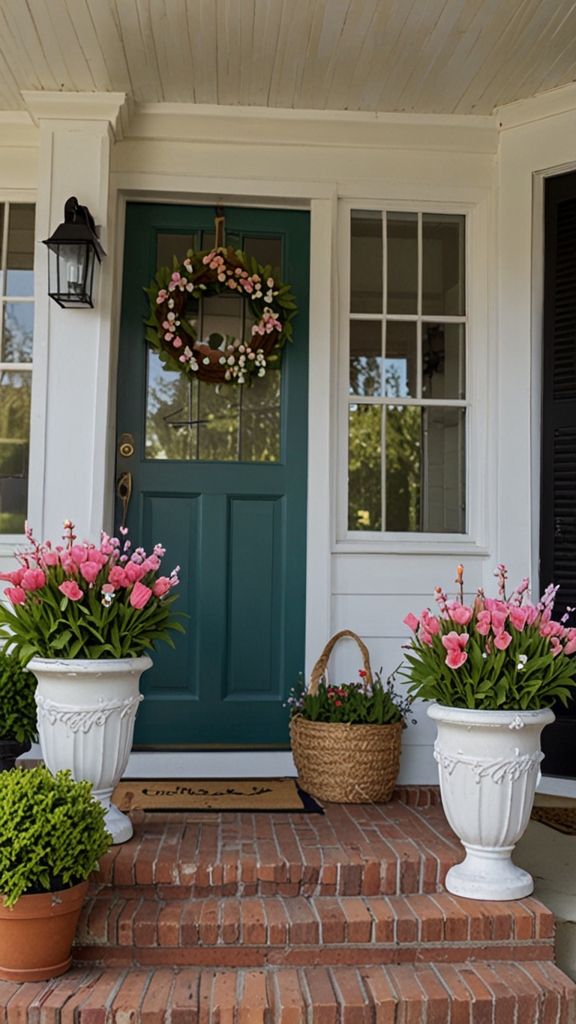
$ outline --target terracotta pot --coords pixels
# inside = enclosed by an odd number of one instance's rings
[[[11,909],[0,904],[0,979],[18,982],[33,982],[46,980],[59,976],[69,969],[72,962],[71,949],[80,913],[89,882],[85,881],[70,888],[57,892],[22,896]]]

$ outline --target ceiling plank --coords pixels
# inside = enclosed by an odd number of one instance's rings
[[[127,59],[121,32],[121,24],[116,4],[112,2],[104,3],[100,0],[85,0],[86,5],[110,80],[112,91],[133,93],[133,84],[130,76]]]
[[[118,15],[122,40],[136,102],[162,102],[164,98],[155,49],[151,23],[150,0],[112,0],[115,4]]]
[[[69,91],[90,92],[96,90],[96,85],[87,62],[64,0],[27,0],[45,53],[59,88]]]
[[[27,3],[20,2],[14,5],[3,4],[0,10],[2,17],[0,23],[0,37],[3,51],[20,89],[37,89],[56,90],[59,86],[48,63],[33,19]]]

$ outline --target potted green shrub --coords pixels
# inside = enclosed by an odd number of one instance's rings
[[[35,691],[36,687],[36,677],[22,666],[16,653],[8,653],[5,648],[0,648],[0,772],[13,768],[17,758],[30,749],[32,741],[37,739]]]
[[[507,599],[505,566],[498,566],[499,597],[490,599],[480,590],[471,605],[463,603],[463,566],[458,566],[459,600],[450,600],[440,588],[436,588],[437,614],[425,609],[418,618],[410,613],[404,621],[414,633],[405,655],[412,694],[433,702],[427,712],[439,728],[433,754],[438,764],[442,800],[448,821],[466,848],[466,859],[448,871],[445,887],[455,895],[480,899],[516,899],[529,895],[533,889],[532,877],[512,863],[511,854],[528,823],[543,755],[539,746],[542,729],[555,718],[550,706],[560,699],[565,705],[576,682],[576,628],[569,628],[566,615],[559,623],[552,618],[556,587],[550,586],[535,605],[528,598],[528,578]]]
[[[72,965],[71,948],[80,912],[87,888],[87,879],[110,844],[111,838],[104,826],[105,811],[100,802],[92,796],[90,782],[74,782],[69,772],[60,772],[54,777],[44,765],[28,770],[22,768],[0,773],[0,978],[17,982],[46,980],[64,973]]]
[[[0,605],[0,639],[5,638],[37,678],[38,729],[44,760],[53,773],[71,768],[75,778],[89,780],[107,812],[106,826],[117,844],[133,836],[132,821],[111,803],[112,792],[125,770],[131,749],[137,708],[143,697],[139,690],[140,676],[153,664],[147,653],[160,639],[174,646],[170,633],[184,630],[173,611],[173,587],[179,583],[176,569],[168,577],[159,575],[165,550],[158,543],[149,556],[141,547],[132,550],[126,529],[121,529],[122,541],[102,533],[100,544],[77,543],[73,525],[68,519],[64,524],[63,545],[39,544],[27,528],[28,549],[15,553],[20,568],[0,576],[11,584],[4,593],[8,603]]]
[[[368,651],[362,640],[350,630],[343,630],[330,639],[314,667],[307,688],[302,685],[287,699],[290,709],[290,731],[293,756],[302,789],[319,800],[346,803],[386,802],[391,798],[399,772],[402,730],[411,701],[396,694],[390,681],[383,682],[379,674],[372,675]],[[342,637],[350,637],[357,642],[364,660],[358,681],[332,686],[327,677],[327,663],[335,645]]]

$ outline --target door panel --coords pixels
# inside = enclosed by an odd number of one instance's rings
[[[219,388],[167,372],[144,342],[143,318],[148,314],[143,290],[156,270],[157,258],[169,263],[174,252],[181,260],[190,246],[207,247],[214,237],[212,208],[128,203],[119,366],[117,432],[133,434],[135,451],[131,457],[118,456],[117,473],[132,472],[133,490],[127,521],[133,546],[161,543],[167,548],[165,566],[181,565],[178,609],[187,613],[186,636],[176,635],[176,651],[163,645],[153,654],[154,666],[142,679],[145,699],[138,714],[135,739],[136,748],[288,747],[286,695],[303,667],[305,607],[305,529],[306,523],[309,217],[304,211],[226,210],[227,242],[253,252],[259,261],[281,262],[282,278],[291,284],[300,309],[294,321],[294,343],[285,347],[280,371],[270,371],[250,388]],[[249,320],[233,295],[192,311],[201,337],[242,315],[249,331]]]

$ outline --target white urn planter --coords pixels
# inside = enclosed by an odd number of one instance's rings
[[[75,781],[86,780],[92,782],[94,794],[106,808],[106,826],[116,845],[131,838],[133,830],[130,820],[111,803],[111,796],[126,767],[131,749],[137,708],[143,698],[139,691],[139,676],[153,664],[148,655],[137,658],[94,660],[75,659],[69,660],[34,658],[27,665],[37,678],[36,702],[38,707],[38,728],[44,760],[52,774],[69,768]]]
[[[543,756],[540,747],[540,738],[543,727],[553,721],[555,716],[550,709],[531,711],[495,711],[471,710],[431,704],[426,713],[437,723],[438,733],[433,755],[438,763],[442,803],[449,823],[465,846],[466,859],[449,870],[445,882],[448,892],[472,899],[503,900],[524,898],[533,891],[533,877],[513,863],[511,856],[515,845],[527,828]]]

